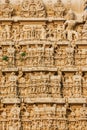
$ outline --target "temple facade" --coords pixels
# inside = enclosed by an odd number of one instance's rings
[[[71,8],[70,0],[67,3],[67,8],[61,0],[57,0],[53,4],[51,0],[45,3],[41,0],[24,0],[20,2],[13,4],[12,1],[5,0],[5,2],[0,4],[0,130],[87,130],[87,0],[84,0],[83,11],[81,14],[79,14]]]

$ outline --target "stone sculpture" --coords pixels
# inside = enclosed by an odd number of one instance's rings
[[[53,1],[31,0],[18,0],[17,2],[10,0],[0,1],[0,2],[0,130],[87,130],[87,0],[82,1],[84,7],[80,6],[77,10],[78,5],[76,4],[77,0],[73,6],[74,0],[70,0],[66,1],[62,0]]]

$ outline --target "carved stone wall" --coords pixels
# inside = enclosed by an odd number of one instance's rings
[[[57,0],[54,4],[50,1],[43,3],[42,0],[23,0],[23,2],[13,4],[13,3],[8,0],[5,0],[5,2],[0,4],[0,130],[87,130],[87,0],[84,1],[83,13],[80,15],[70,8],[69,4],[67,9],[63,4],[61,0]]]

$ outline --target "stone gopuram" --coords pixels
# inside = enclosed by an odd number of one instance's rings
[[[5,0],[4,2],[0,2],[0,130],[87,130],[87,1],[84,0],[83,9],[83,13],[79,14],[70,7],[70,3],[67,2],[67,6],[60,0],[55,1],[55,3],[52,3],[51,0],[45,3],[41,0],[27,0],[19,1],[14,4],[9,0]]]

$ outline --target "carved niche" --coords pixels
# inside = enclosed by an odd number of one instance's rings
[[[25,18],[30,17],[45,17],[46,15],[45,8],[43,2],[39,0],[29,0],[31,1],[27,0],[25,0],[22,2],[21,9],[21,16],[23,17],[27,17]]]

